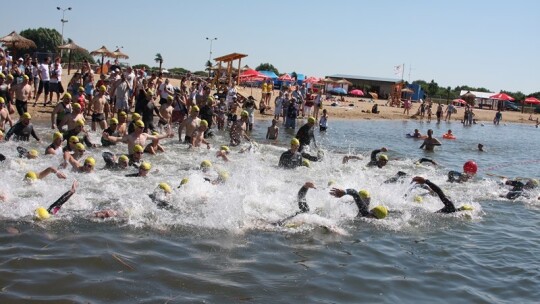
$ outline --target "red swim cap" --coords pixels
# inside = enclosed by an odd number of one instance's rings
[[[472,174],[476,174],[478,169],[478,167],[476,163],[474,161],[470,160],[463,165],[463,170],[465,173]]]

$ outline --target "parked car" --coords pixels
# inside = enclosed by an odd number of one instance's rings
[[[520,111],[520,108],[513,103],[511,102],[506,101],[505,104],[505,110],[510,111]]]
[[[540,113],[540,106],[537,106],[534,110],[535,113]]]

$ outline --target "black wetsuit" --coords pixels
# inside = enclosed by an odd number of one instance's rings
[[[455,183],[467,182],[470,177],[466,174],[456,171],[449,171],[448,174],[448,182]]]
[[[370,162],[366,165],[370,167],[372,166],[376,166],[380,168],[384,167],[380,165],[379,164],[377,158],[377,154],[383,151],[379,149],[376,149],[371,152]]]
[[[145,133],[148,130],[154,131],[156,129],[153,123],[154,119],[154,114],[155,112],[158,116],[159,115],[159,111],[152,101],[149,101],[143,109],[142,118],[143,123],[144,121],[145,127]],[[131,133],[131,130],[128,130],[129,133]]]
[[[169,210],[173,209],[169,202],[164,200],[158,199],[154,193],[150,194],[149,193],[149,197],[153,200],[151,201],[156,204],[159,209],[164,209]]]
[[[72,136],[74,136],[78,137],[78,134],[82,132],[80,131],[76,131],[77,127],[73,129],[69,130],[62,133],[63,135],[63,140],[70,140],[68,139]],[[83,135],[83,140],[84,144],[88,147],[92,147],[94,146],[92,142],[91,142],[86,134]],[[69,144],[68,145],[69,147]]]
[[[138,173],[140,172],[135,172],[137,173],[126,174],[125,177],[139,177],[142,176]]]
[[[64,203],[68,201],[70,197],[75,193],[73,192],[69,191],[65,193],[59,198],[51,205],[49,207],[47,210],[48,212],[52,214],[56,214],[60,209]]]
[[[28,141],[30,137],[30,135],[39,141],[40,140],[37,136],[35,132],[32,124],[24,125],[21,121],[12,126],[5,136],[5,140],[8,141],[13,134],[15,140],[24,141]]]
[[[278,166],[281,167],[289,169],[293,169],[299,166],[302,166],[302,158],[305,158],[311,161],[318,161],[318,157],[312,156],[306,153],[302,153],[298,152],[292,153],[291,150],[287,150],[281,155]]]
[[[425,180],[425,184],[429,186],[439,197],[443,203],[445,207],[437,211],[437,213],[452,213],[458,211],[455,207],[452,201],[450,201],[439,187],[428,180]]]
[[[345,194],[352,196],[359,210],[357,216],[358,217],[369,217],[372,215],[369,211],[369,209],[370,199],[363,200],[357,191],[353,189],[347,189]]]
[[[396,175],[386,180],[384,183],[395,183],[401,180],[402,181],[407,175],[408,174],[402,171],[398,171]],[[429,162],[435,165],[438,165],[433,160],[426,158],[422,158],[417,161],[419,163]]]
[[[514,187],[507,193],[506,198],[512,200],[513,200],[521,196],[526,197],[524,198],[529,198],[529,197],[528,193],[524,190],[531,188],[526,186],[527,185],[520,181],[506,181],[505,185],[509,185]]]
[[[314,132],[314,128],[308,124],[305,124],[299,129],[296,135],[296,137],[299,141],[300,143],[299,152],[301,152],[304,150],[305,146],[309,146],[311,142],[312,138],[315,142]]]
[[[106,133],[110,136],[118,136],[117,131],[112,129],[113,128],[109,127],[102,131]],[[101,137],[101,143],[103,147],[112,146],[110,145],[115,145],[116,143],[110,141],[105,139],[104,137]]]

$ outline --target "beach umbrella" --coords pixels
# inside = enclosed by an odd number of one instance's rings
[[[238,78],[246,78],[263,77],[267,77],[267,76],[257,71],[252,69],[248,69],[238,76]]]
[[[415,92],[411,89],[407,87],[408,88],[404,88],[400,91],[402,92],[407,93],[413,93]]]
[[[113,57],[112,54],[112,52],[108,50],[105,46],[102,46],[102,47],[98,49],[91,52],[90,51],[90,55],[95,56],[97,56],[101,55],[101,74],[103,74],[103,63],[104,57]]]
[[[360,96],[364,96],[364,94],[362,90],[356,89],[349,92],[350,95]]]
[[[327,84],[330,83],[336,83],[336,80],[329,78],[324,78],[326,79],[321,79],[319,82]]]
[[[68,63],[68,75],[70,74],[71,62],[71,52],[74,50],[82,51],[86,51],[87,53],[87,50],[81,47],[72,41],[70,43],[63,45],[57,47],[58,49],[69,50]]]
[[[115,51],[110,54],[117,59],[120,58],[125,59],[129,59],[129,56],[126,54],[120,51],[120,49],[116,49]]]
[[[277,79],[279,80],[287,82],[289,82],[293,81],[293,78],[288,74],[286,73],[282,75]]]
[[[316,77],[311,76],[304,80],[304,83],[309,83],[314,84],[319,82],[320,80],[320,79]]]
[[[11,33],[1,38],[0,37],[0,42],[1,42],[7,47],[9,47],[13,49],[20,49],[37,48],[35,42],[22,36],[18,34],[14,31],[11,32]]]
[[[466,101],[468,104],[473,105],[474,105],[474,101],[476,97],[477,96],[473,94],[469,91],[466,91],[468,92],[461,96],[461,99]]]
[[[328,91],[338,94],[343,95],[347,94],[347,92],[344,88],[338,87],[337,88],[333,88]]]
[[[540,104],[540,100],[536,98],[531,96],[531,97],[526,98],[524,101],[525,104]]]
[[[504,100],[507,101],[514,101],[514,98],[506,94],[501,92],[501,93],[490,96],[490,99]]]
[[[349,85],[351,85],[353,84],[349,81],[345,79],[342,79],[337,81],[335,82],[342,85],[346,84]]]

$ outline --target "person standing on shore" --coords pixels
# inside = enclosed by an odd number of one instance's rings
[[[446,109],[446,114],[445,121],[446,121],[450,122],[451,116],[456,110],[455,106],[453,104],[449,104]]]
[[[500,121],[501,119],[502,121],[502,114],[500,110],[498,111],[497,112],[493,121],[493,122],[495,125],[499,125]]]
[[[17,111],[20,116],[27,112],[27,107],[28,101],[32,93],[32,88],[29,82],[29,78],[27,75],[23,75],[23,79],[22,83],[15,85],[12,89],[15,94],[15,104]]]
[[[409,115],[409,111],[411,107],[412,103],[411,104],[411,100],[410,98],[406,100],[405,100],[403,105],[404,109],[403,115],[404,114],[408,116]]]
[[[34,106],[36,106],[38,100],[42,92],[44,91],[44,106],[46,106],[48,102],[47,101],[47,97],[49,96],[50,80],[50,76],[49,67],[50,57],[46,57],[43,63],[38,66],[40,81],[37,95],[35,99]]]

